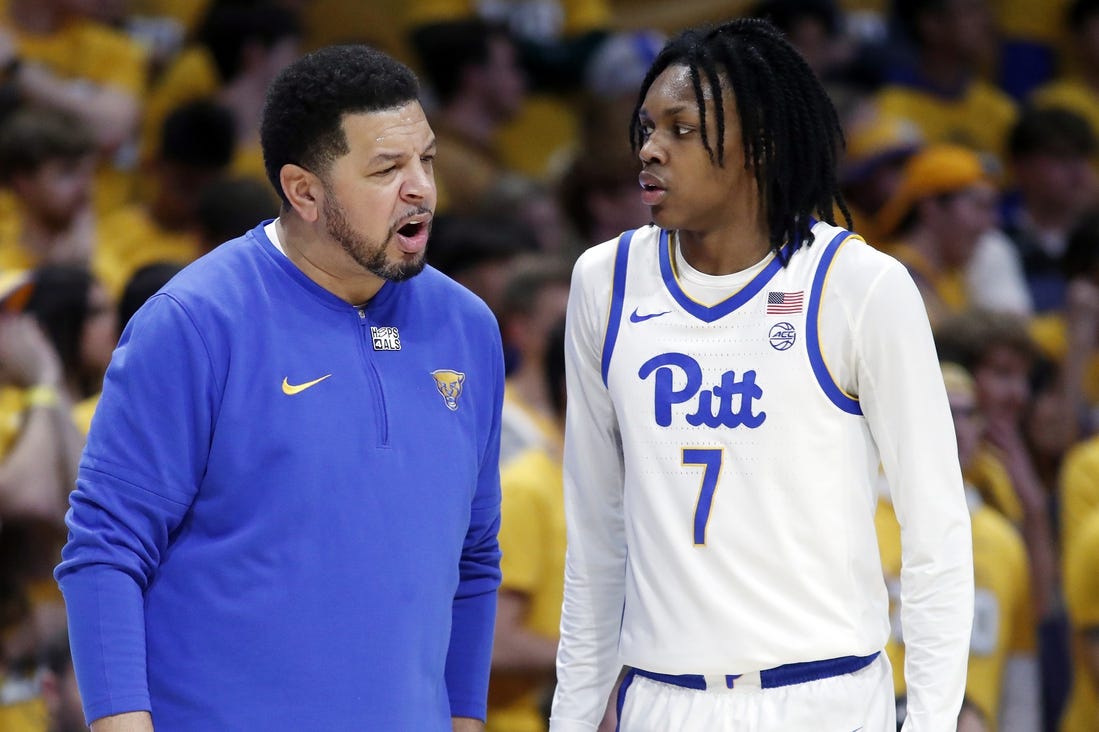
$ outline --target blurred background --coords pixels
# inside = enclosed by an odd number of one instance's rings
[[[966,708],[959,729],[1094,732],[1099,730],[1099,192],[1099,0],[241,0],[0,0],[0,732],[86,730],[65,639],[65,608],[51,574],[63,542],[66,501],[111,353],[130,316],[184,265],[278,213],[277,197],[264,173],[258,129],[267,84],[300,54],[330,43],[371,43],[409,64],[421,77],[424,106],[440,143],[435,172],[440,195],[428,261],[481,296],[497,315],[507,352],[508,376],[502,456],[504,577],[493,662],[489,731],[544,730],[560,609],[564,546],[560,461],[564,405],[561,326],[572,264],[582,250],[649,222],[627,133],[644,73],[666,39],[686,26],[750,15],[771,19],[801,52],[830,94],[848,138],[839,175],[858,235],[905,263],[923,294],[944,366],[973,511],[977,601]],[[899,543],[885,486],[877,515],[883,569],[899,619]],[[903,717],[903,636],[897,620],[890,649]]]

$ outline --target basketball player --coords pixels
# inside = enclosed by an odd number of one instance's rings
[[[962,699],[973,605],[970,527],[949,409],[924,306],[904,267],[832,223],[834,208],[847,215],[834,176],[841,134],[834,110],[808,66],[769,24],[737,19],[718,27],[687,30],[664,46],[642,84],[630,137],[642,160],[641,197],[650,206],[654,223],[588,250],[575,265],[566,336],[568,408],[564,474],[568,545],[557,687],[551,721],[554,732],[595,729],[621,665],[628,667],[618,698],[620,730],[739,732],[884,731],[896,725],[891,670],[883,649],[889,634],[888,601],[874,534],[875,482],[880,463],[890,484],[903,542],[902,597],[907,649],[908,731],[954,729]]]

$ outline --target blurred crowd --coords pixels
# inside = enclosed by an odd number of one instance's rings
[[[677,0],[0,0],[0,731],[85,730],[65,636],[65,606],[52,577],[65,531],[62,517],[111,351],[134,311],[186,263],[278,213],[278,200],[264,172],[258,132],[266,85],[287,63],[315,47],[340,42],[370,42],[415,68],[439,149],[435,171],[439,197],[428,261],[481,296],[497,314],[509,364],[502,452],[504,554],[487,728],[493,732],[536,732],[545,728],[545,706],[553,681],[565,546],[560,460],[564,407],[562,325],[573,261],[582,249],[648,223],[627,132],[642,77],[668,34],[701,21],[756,14],[778,24],[826,84],[848,138],[839,178],[858,234],[906,264],[924,297],[944,368],[973,515],[977,597],[965,722],[972,730],[1099,731],[1099,44],[1099,0]],[[899,599],[899,533],[884,487],[877,511],[883,568],[892,594]],[[890,650],[903,706],[903,637],[898,621]]]

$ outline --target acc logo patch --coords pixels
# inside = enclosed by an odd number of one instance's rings
[[[770,345],[776,350],[783,351],[788,349],[793,346],[796,340],[796,332],[794,326],[787,322],[780,322],[771,327],[769,334]]]
[[[440,369],[431,372],[438,391],[442,396],[448,409],[455,412],[458,408],[457,401],[461,394],[465,378],[464,373],[446,369]]]

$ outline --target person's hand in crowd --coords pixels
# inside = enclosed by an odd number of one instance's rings
[[[1047,507],[1045,493],[1036,472],[1023,436],[1021,426],[1003,419],[990,419],[986,422],[985,433],[986,440],[999,450],[1005,466],[1011,477],[1024,512],[1045,511]]]
[[[0,382],[25,389],[37,386],[58,387],[61,381],[62,368],[59,357],[33,317],[28,315],[0,316]]]

